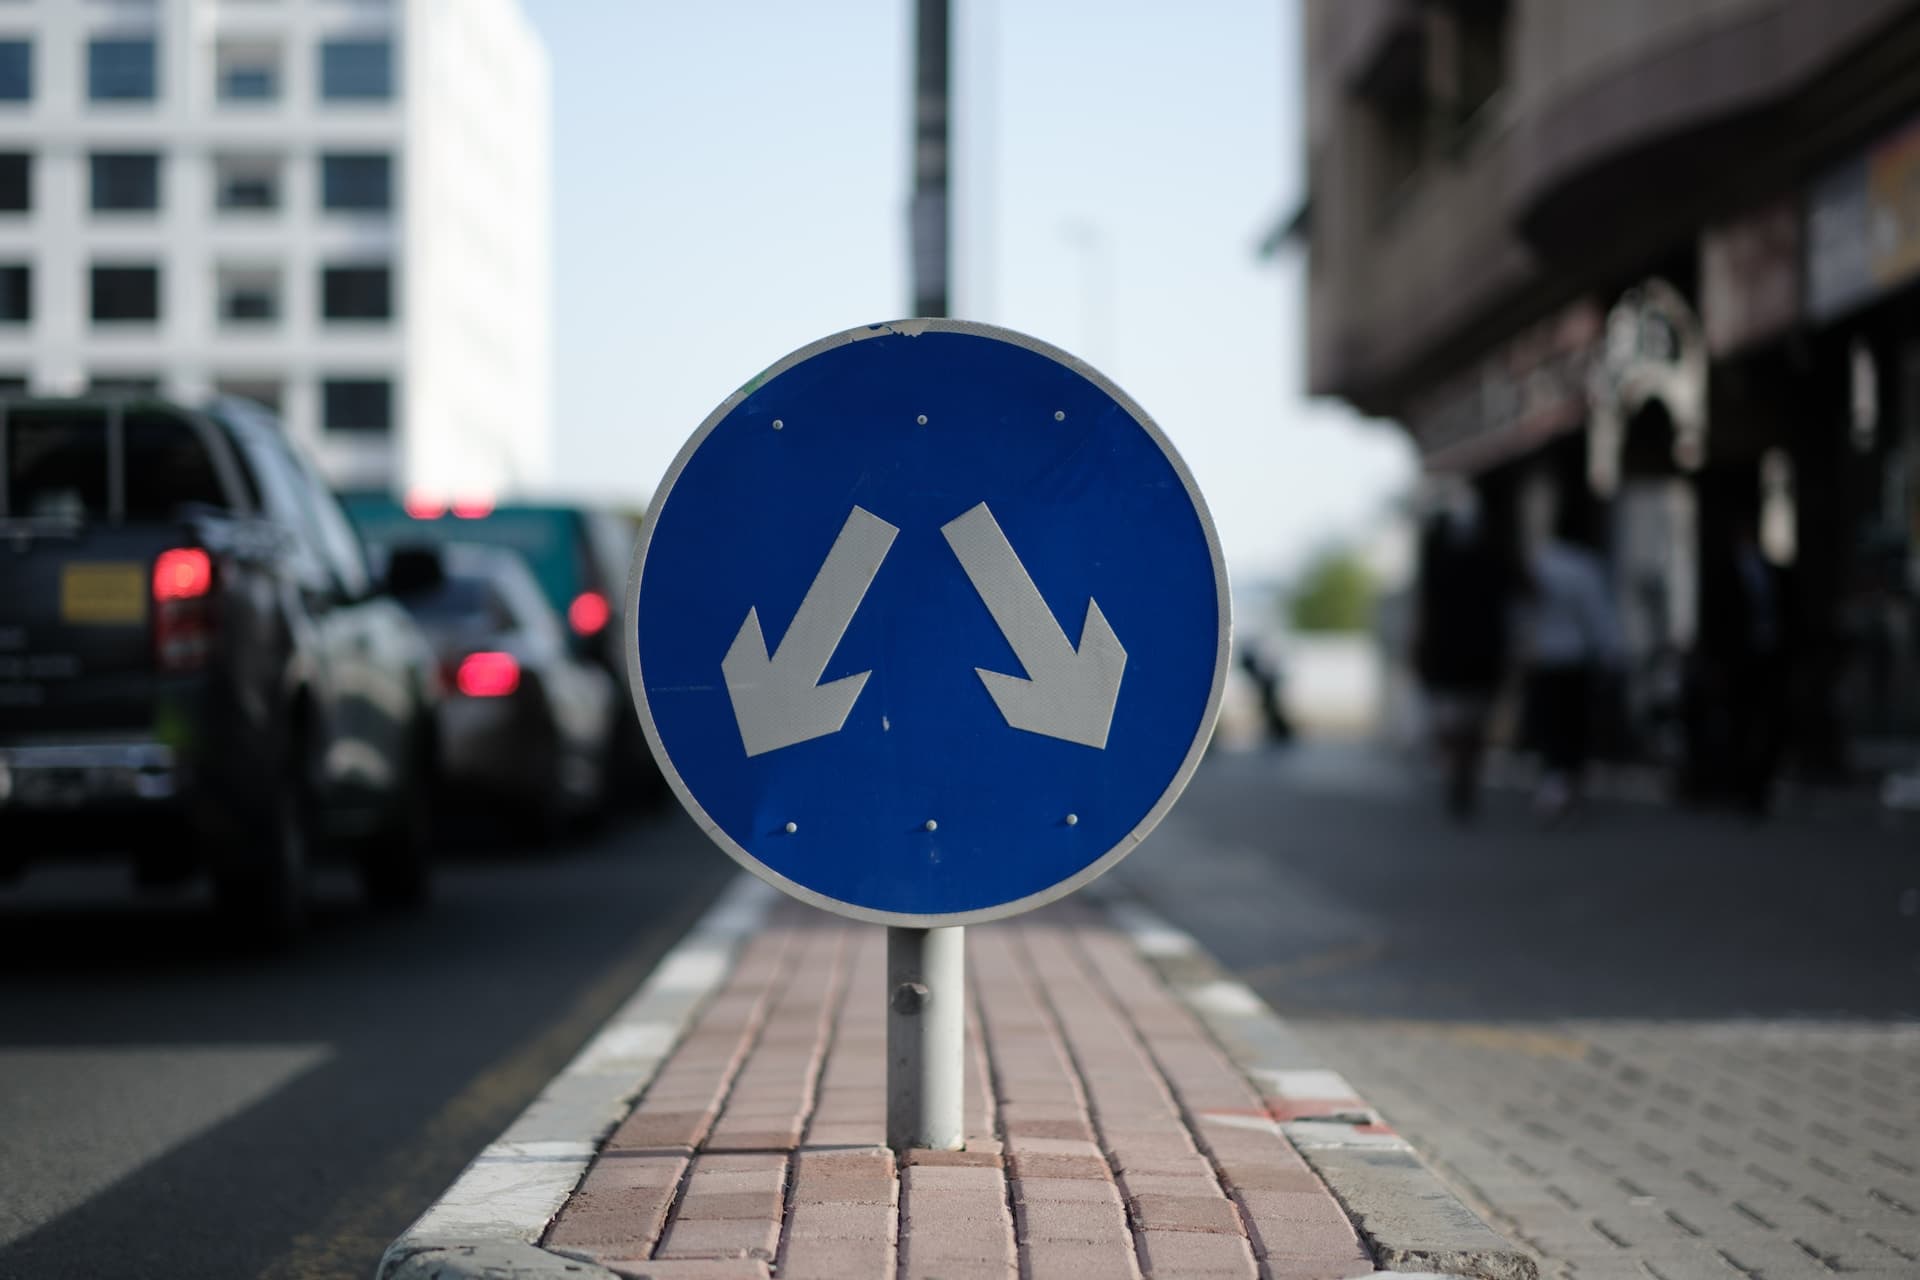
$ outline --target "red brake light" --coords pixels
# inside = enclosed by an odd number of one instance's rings
[[[189,600],[203,597],[210,591],[212,583],[212,566],[207,552],[198,548],[175,548],[163,552],[156,558],[152,579],[152,595],[159,602]]]
[[[157,670],[168,673],[190,672],[203,668],[211,651],[213,626],[211,593],[213,570],[209,554],[199,547],[165,549],[155,559],[151,581],[151,593],[155,602],[152,619],[152,637]]]
[[[439,518],[445,511],[445,504],[432,496],[419,492],[415,492],[407,495],[402,507],[409,517],[422,520]]]
[[[455,683],[461,693],[470,697],[496,697],[509,695],[517,689],[520,679],[520,666],[511,654],[500,652],[477,652],[468,655],[461,661],[457,670]]]
[[[583,637],[598,634],[607,624],[610,617],[610,607],[606,598],[597,591],[585,591],[576,596],[568,607],[568,620],[574,631]]]
[[[490,498],[470,498],[466,499],[456,499],[451,506],[451,512],[456,518],[471,519],[482,519],[492,513],[494,505]]]

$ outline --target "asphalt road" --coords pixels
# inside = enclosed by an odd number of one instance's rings
[[[706,907],[731,866],[678,815],[618,824],[591,838],[537,853],[506,849],[448,854],[433,907],[416,917],[377,914],[360,907],[347,877],[323,877],[310,936],[285,954],[254,958],[226,946],[200,897],[136,898],[116,868],[45,869],[0,892],[0,1277],[194,1276],[345,1277],[370,1275],[380,1253],[568,1059]]]
[[[1164,827],[1118,869],[1106,891],[1129,890],[1196,937],[1283,1016],[1491,1222],[1541,1261],[1543,1275],[1584,1280],[1920,1274],[1920,830],[1885,827],[1868,812],[1769,821],[1598,803],[1570,825],[1543,829],[1517,793],[1493,796],[1481,821],[1463,829],[1440,816],[1438,786],[1380,755],[1305,747],[1209,758]]]

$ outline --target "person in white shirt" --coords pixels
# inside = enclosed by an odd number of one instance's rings
[[[1619,617],[1602,563],[1580,535],[1583,511],[1570,502],[1555,534],[1536,545],[1529,559],[1530,586],[1520,605],[1522,659],[1526,663],[1528,717],[1545,768],[1536,801],[1544,816],[1559,817],[1578,795],[1592,746],[1594,714],[1603,675],[1618,670],[1624,661],[1624,644]]]

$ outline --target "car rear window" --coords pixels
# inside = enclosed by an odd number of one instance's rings
[[[405,607],[419,620],[429,625],[476,630],[495,633],[511,629],[512,619],[491,582],[479,577],[448,576],[439,586],[428,592],[407,595],[404,600]]]
[[[105,518],[108,505],[108,460],[106,415],[101,409],[65,408],[11,410],[6,419],[7,514],[15,517],[80,520]]]
[[[228,505],[205,441],[190,423],[165,412],[130,410],[124,421],[127,520],[158,520],[172,517],[183,506],[197,504],[221,509]]]
[[[76,520],[104,519],[109,513],[110,487],[109,412],[99,407],[57,406],[14,408],[6,419],[7,512],[14,517]],[[189,422],[159,409],[133,409],[126,412],[122,424],[125,519],[163,520],[194,504],[224,509],[229,503],[203,436]]]
[[[384,495],[353,494],[343,496],[343,505],[366,541],[389,545],[466,543],[505,548],[517,552],[531,570],[549,604],[563,616],[574,597],[595,584],[590,579],[576,513],[566,508],[502,507],[478,519],[450,516],[415,519]]]

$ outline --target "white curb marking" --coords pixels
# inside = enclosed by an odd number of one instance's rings
[[[1271,1088],[1273,1096],[1292,1101],[1358,1100],[1358,1093],[1336,1071],[1321,1069],[1280,1069],[1256,1067],[1248,1071]]]
[[[425,1243],[508,1241],[535,1243],[578,1184],[625,1105],[643,1090],[704,998],[721,984],[744,937],[757,930],[776,897],[774,889],[750,875],[739,874],[688,934],[659,963],[652,974],[522,1114],[522,1118],[564,1116],[563,1128],[577,1128],[578,1137],[522,1141],[496,1141],[483,1150],[441,1197],[385,1252],[379,1274],[385,1275],[413,1248]]]
[[[1265,1006],[1258,996],[1243,984],[1221,978],[1183,992],[1190,1003],[1204,1012],[1227,1016],[1242,1017],[1256,1016],[1265,1012]]]

